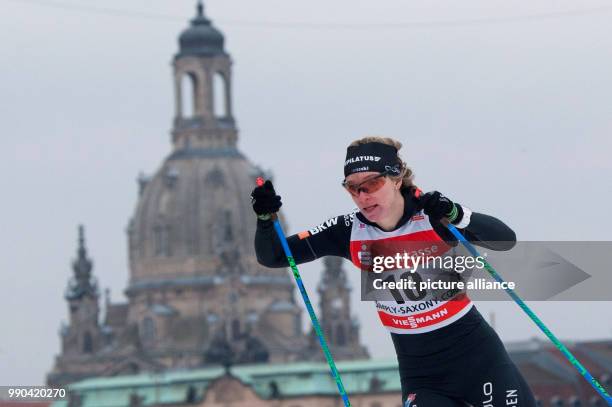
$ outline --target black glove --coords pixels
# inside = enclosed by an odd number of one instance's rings
[[[420,197],[418,209],[424,209],[424,211],[432,220],[437,221],[446,217],[452,224],[457,224],[463,219],[463,210],[460,205],[456,205],[449,199],[436,190],[425,194]]]
[[[253,190],[251,195],[253,208],[258,217],[272,214],[278,212],[282,204],[280,196],[276,194],[272,182],[268,179],[262,186],[258,186]]]

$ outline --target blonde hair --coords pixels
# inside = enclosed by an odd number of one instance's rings
[[[389,145],[394,147],[398,150],[397,159],[400,164],[401,172],[399,176],[389,176],[392,180],[397,181],[401,179],[403,188],[417,189],[416,185],[413,182],[414,178],[414,174],[412,170],[400,156],[398,151],[402,148],[402,143],[392,138],[377,136],[367,136],[356,140],[350,143],[349,147],[361,145],[374,142]]]

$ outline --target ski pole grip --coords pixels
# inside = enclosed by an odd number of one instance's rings
[[[263,177],[260,176],[256,178],[256,185],[260,187],[263,186],[264,182],[265,182],[263,178]],[[273,221],[277,220],[277,215],[276,213],[272,213],[271,216],[271,220]]]

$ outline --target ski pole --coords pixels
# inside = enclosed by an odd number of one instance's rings
[[[344,387],[339,373],[337,369],[321,328],[303,283],[298,269],[293,257],[280,223],[275,215],[273,215],[273,224],[286,256],[289,264],[293,272],[294,277],[305,304],[322,349],[345,406],[350,407],[351,405],[347,394]],[[256,181],[258,186],[262,186],[264,182],[263,177],[258,177]]]
[[[511,288],[504,288],[509,295],[518,305],[544,333],[568,360],[578,371],[607,402],[609,406],[612,406],[612,398],[604,388],[587,370],[566,347],[545,325],[525,303]],[[451,232],[468,250],[473,256],[482,258],[485,268],[494,279],[500,283],[504,283],[504,281],[491,265],[483,258],[472,244],[459,232],[455,226],[449,223],[447,226]]]

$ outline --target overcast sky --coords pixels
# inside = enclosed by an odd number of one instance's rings
[[[369,133],[391,136],[403,141],[402,155],[414,169],[417,183],[425,190],[436,189],[478,211],[495,215],[515,229],[520,240],[609,240],[612,193],[612,99],[612,5],[601,2],[548,1],[529,2],[422,0],[327,0],[293,1],[209,0],[205,12],[226,35],[226,48],[233,57],[234,112],[240,131],[239,147],[252,161],[274,171],[277,190],[282,195],[290,232],[296,232],[351,209],[353,203],[339,186],[346,144]],[[111,287],[113,300],[121,302],[128,277],[125,228],[136,204],[138,172],[153,173],[170,150],[170,130],[174,112],[170,62],[177,49],[177,37],[194,13],[194,1],[133,0],[97,2],[93,0],[0,0],[2,50],[0,57],[1,152],[2,223],[0,267],[0,384],[40,385],[60,348],[58,330],[68,313],[63,291],[71,274],[70,261],[75,257],[78,223],[86,224],[87,244],[101,287]],[[611,303],[555,303],[531,303],[549,328],[564,340],[612,337]],[[477,304],[484,316],[495,311],[497,330],[505,342],[543,336],[515,304]],[[362,324],[362,340],[376,357],[393,357],[390,342],[370,303],[359,304],[356,291],[353,306]],[[305,282],[314,298],[322,264],[301,267]],[[69,6],[106,8],[92,13]],[[357,273],[349,273],[357,292]]]

